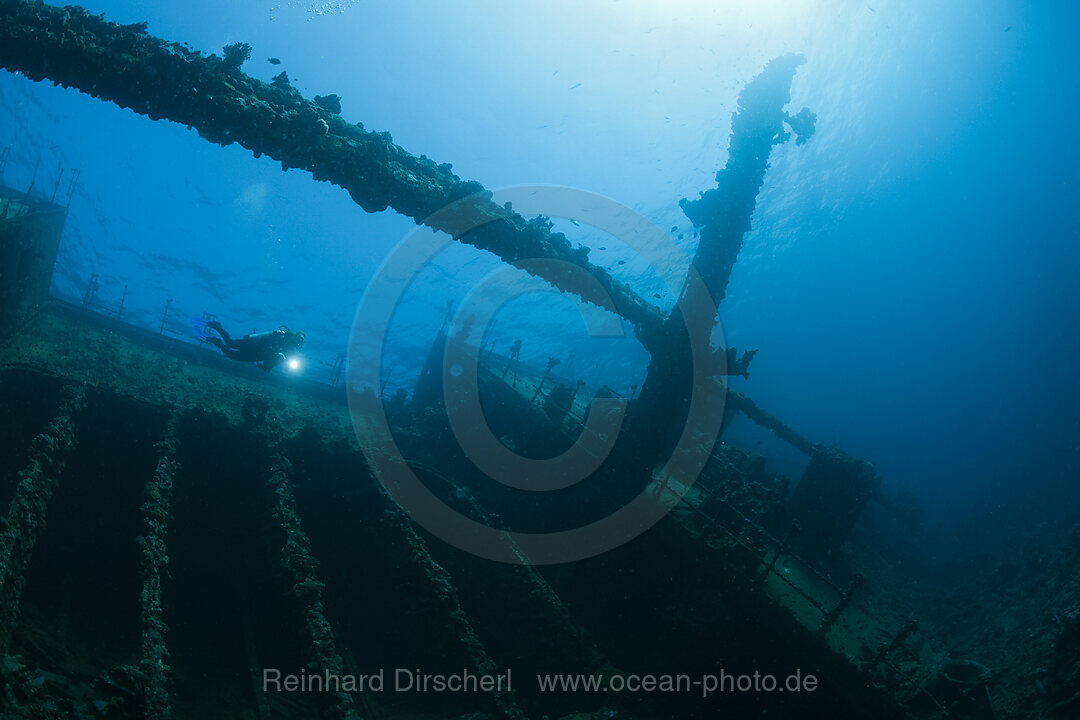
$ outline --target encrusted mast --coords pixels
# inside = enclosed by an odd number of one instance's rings
[[[75,6],[61,8],[19,0],[0,0],[0,65],[10,71],[76,89],[155,119],[166,119],[195,128],[203,138],[223,146],[235,143],[281,162],[283,168],[299,168],[345,189],[367,213],[391,208],[421,224],[453,202],[472,197],[461,213],[436,215],[433,228],[491,253],[510,263],[527,258],[550,258],[579,266],[595,278],[615,303],[613,310],[633,324],[643,344],[652,352],[661,341],[662,314],[602,268],[588,262],[588,247],[575,247],[542,218],[530,221],[490,200],[491,194],[478,182],[462,180],[452,172],[451,165],[412,155],[394,143],[389,133],[366,131],[361,124],[348,124],[335,112],[292,89],[284,72],[270,85],[240,72],[244,53],[226,52],[226,59],[203,54],[147,34],[144,24],[118,25]],[[595,302],[592,289],[576,282],[573,275],[536,267],[535,272],[559,289]]]
[[[639,421],[655,426],[675,428],[683,427],[695,382],[693,364],[701,359],[691,357],[690,347],[696,339],[699,346],[706,346],[714,327],[713,319],[684,317],[684,310],[698,314],[712,312],[725,296],[727,283],[752,217],[769,162],[772,147],[792,137],[785,129],[785,124],[795,132],[800,145],[814,132],[815,116],[806,107],[795,117],[783,110],[790,100],[790,86],[797,67],[805,61],[801,55],[788,54],[772,60],[740,93],[737,110],[733,115],[727,164],[716,176],[718,187],[702,193],[698,201],[683,200],[679,203],[687,217],[700,229],[700,239],[693,264],[701,282],[686,281],[679,303],[665,323],[664,332],[668,340],[652,354],[648,376],[641,393]],[[674,437],[642,429],[635,459],[649,466],[669,454]],[[753,350],[737,359],[731,349],[725,358],[728,366],[720,374],[746,374]],[[740,402],[732,407],[743,410],[749,405]],[[757,422],[756,414],[747,415]]]
[[[366,131],[361,124],[347,124],[325,98],[305,99],[281,73],[271,85],[255,79],[239,70],[251,48],[232,46],[219,59],[149,35],[144,24],[124,25],[109,22],[77,6],[59,7],[22,0],[0,0],[0,65],[10,71],[76,89],[155,119],[166,119],[194,128],[207,140],[224,146],[234,143],[279,161],[284,169],[299,168],[345,189],[367,213],[391,209],[513,263],[526,258],[545,258],[572,263],[591,274],[615,304],[611,309],[630,322],[650,354],[660,353],[672,338],[662,313],[600,267],[589,262],[587,247],[575,247],[542,218],[528,220],[493,201],[481,183],[461,179],[452,172],[451,165],[412,155],[394,143],[389,133]],[[767,166],[770,146],[788,139],[780,122],[787,121],[803,141],[813,132],[813,117],[806,108],[795,118],[784,113],[790,79],[802,58],[790,54],[774,61],[743,91],[735,118],[728,167],[718,175],[720,186],[697,201],[681,203],[689,218],[704,229],[695,263],[716,303],[720,301]],[[547,264],[528,267],[557,288],[604,306],[589,286]],[[436,212],[466,198],[470,198],[453,214]]]
[[[794,132],[798,146],[805,143],[814,133],[816,116],[805,106],[795,117],[783,110],[790,101],[790,86],[798,66],[806,62],[802,55],[788,54],[773,60],[740,92],[737,111],[733,115],[728,157],[725,167],[717,173],[717,187],[702,193],[698,200],[684,199],[679,203],[685,214],[702,231],[694,262],[716,305],[721,302],[745,233],[749,231],[758,193],[763,184],[773,146],[786,142]]]
[[[613,311],[631,323],[652,360],[629,430],[636,439],[632,461],[648,467],[662,459],[675,441],[655,428],[683,426],[694,382],[690,346],[706,347],[714,320],[684,322],[684,308],[711,309],[723,299],[730,274],[751,219],[773,147],[795,135],[799,145],[813,135],[815,116],[805,107],[795,116],[783,110],[790,100],[790,84],[803,57],[789,54],[772,60],[740,93],[725,168],[717,173],[717,187],[679,205],[702,234],[692,266],[702,282],[687,280],[679,305],[668,317],[588,259],[588,247],[575,247],[543,217],[530,220],[493,201],[481,183],[459,179],[448,165],[412,155],[394,143],[389,133],[370,131],[341,119],[336,96],[305,100],[282,73],[268,85],[239,70],[251,51],[244,43],[227,47],[222,56],[206,55],[147,34],[145,24],[118,25],[75,6],[61,8],[23,0],[0,0],[0,67],[78,90],[150,117],[186,124],[210,141],[223,145],[235,143],[279,161],[283,168],[299,168],[345,189],[366,212],[378,212],[389,208],[512,263],[535,257],[572,263],[591,275],[611,300],[596,296],[596,283],[585,283],[555,263],[531,263],[526,268],[558,288]],[[707,375],[746,374],[753,350],[738,358],[732,348],[707,353]],[[732,405],[756,422],[770,415],[739,396]],[[800,437],[795,446],[813,455],[818,448]],[[783,424],[763,423],[774,432]],[[779,432],[780,438],[791,441],[791,433]]]

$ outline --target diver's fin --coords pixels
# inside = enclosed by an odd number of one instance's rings
[[[208,321],[204,318],[196,316],[192,316],[190,319],[192,326],[193,333],[198,340],[204,341],[209,339]]]

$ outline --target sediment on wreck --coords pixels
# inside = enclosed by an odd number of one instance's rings
[[[85,407],[86,399],[82,386],[70,386],[65,391],[65,396],[55,417],[45,430],[33,439],[25,468],[20,473],[15,495],[9,506],[0,538],[0,653],[7,651],[18,615],[20,598],[36,542],[45,531],[45,514],[68,458],[77,443],[73,416]]]

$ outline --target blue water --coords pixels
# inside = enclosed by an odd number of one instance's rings
[[[1046,514],[1073,507],[1080,470],[1079,292],[1078,87],[1080,12],[1076,3],[981,1],[587,3],[261,3],[99,1],[83,4],[117,22],[149,21],[149,32],[211,53],[236,40],[255,46],[245,71],[265,81],[284,69],[304,95],[339,93],[345,119],[390,132],[403,148],[453,165],[456,174],[494,188],[539,182],[603,193],[647,216],[692,253],[695,235],[676,202],[710,188],[723,162],[737,93],[771,58],[790,51],[806,55],[792,87],[792,111],[807,105],[818,115],[816,136],[807,144],[778,146],[721,312],[726,339],[739,348],[759,348],[749,380],[733,383],[814,441],[831,443],[876,462],[888,489],[912,488],[938,527],[972,521],[992,528],[1019,512]],[[221,149],[181,126],[150,120],[83,95],[4,73],[0,75],[0,146],[13,146],[4,181],[50,195],[59,167],[80,169],[52,289],[58,297],[80,302],[91,272],[100,274],[99,308],[109,313],[128,286],[123,318],[156,329],[171,299],[170,330],[190,334],[187,317],[210,311],[238,332],[288,325],[307,332],[308,374],[324,373],[347,342],[358,300],[384,257],[415,225],[392,211],[366,215],[342,191],[235,146]],[[541,365],[547,356],[573,357],[574,374],[622,390],[642,381],[647,356],[633,339],[588,339],[569,301],[546,293],[507,306],[490,333],[503,348],[523,336],[523,360]],[[447,307],[500,263],[476,250],[456,245],[428,269],[399,312],[387,361],[388,389],[411,386]],[[643,295],[668,308],[673,300],[639,258],[614,246],[591,256]],[[786,470],[792,462],[778,445],[737,424],[729,440],[756,444]],[[570,239],[598,247],[586,232],[561,220]]]

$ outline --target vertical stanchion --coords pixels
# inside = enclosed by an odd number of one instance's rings
[[[38,171],[40,164],[40,155],[35,163],[31,181],[27,189],[26,194],[28,198],[30,197],[35,185]]]
[[[71,174],[67,192],[67,197],[65,207],[70,207],[71,202],[81,171],[77,169],[73,169]]]
[[[860,573],[856,573],[848,589],[844,593],[837,605],[826,615],[820,628],[820,632],[823,634],[827,633],[844,610],[849,606],[852,595],[864,584],[866,578]]]
[[[122,315],[127,294],[128,294],[128,285],[125,284],[123,289],[122,294],[117,311],[117,319],[120,319]]]
[[[88,281],[86,290],[85,290],[82,304],[84,307],[88,307],[93,303],[97,289],[99,288],[99,284],[98,280],[99,276],[97,273],[92,273]]]
[[[54,190],[50,199],[50,202],[54,204],[64,175],[64,170],[62,164],[58,163],[58,176],[56,182],[54,186]]]
[[[159,329],[159,335],[164,333],[165,326],[173,299],[169,298],[166,303],[163,312]]]

